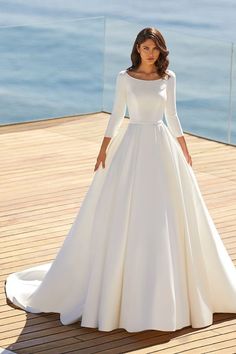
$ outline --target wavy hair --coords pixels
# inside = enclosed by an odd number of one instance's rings
[[[155,62],[154,64],[156,67],[157,72],[160,77],[163,78],[167,75],[169,77],[170,75],[165,71],[168,67],[169,63],[169,59],[167,57],[169,53],[169,50],[168,50],[164,39],[161,33],[156,28],[152,27],[147,27],[143,29],[138,33],[134,43],[133,46],[131,54],[131,59],[132,65],[125,70],[130,71],[132,71],[139,67],[141,63],[141,57],[138,51],[137,50],[137,44],[139,48],[139,46],[148,39],[152,39],[153,40],[160,51],[159,57],[158,58]]]

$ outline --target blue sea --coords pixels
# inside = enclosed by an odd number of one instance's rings
[[[170,68],[176,72],[177,80],[177,109],[184,131],[229,143],[236,144],[236,60],[235,53],[236,33],[235,29],[236,1],[215,1],[209,0],[191,1],[183,0],[176,2],[168,0],[162,1],[125,1],[109,2],[94,0],[88,2],[75,0],[61,1],[52,0],[44,1],[9,0],[1,1],[0,26],[0,125],[102,111],[111,112],[114,96],[115,75],[121,70],[131,65],[130,55],[134,39],[141,28],[154,26],[164,34],[169,51]]]

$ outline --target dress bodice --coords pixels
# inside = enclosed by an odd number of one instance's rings
[[[127,107],[129,114],[130,122],[156,122],[162,120],[164,114],[166,119],[168,127],[171,132],[175,137],[182,136],[183,132],[180,121],[177,114],[176,103],[176,76],[174,72],[168,69],[167,72],[170,76],[166,79],[146,80],[134,78],[128,74],[127,70],[123,70],[118,73],[116,80],[116,86],[114,102],[112,112],[104,135],[107,137],[112,137],[116,135],[124,117]]]

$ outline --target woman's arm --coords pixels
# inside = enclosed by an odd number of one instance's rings
[[[125,79],[124,70],[118,73],[116,80],[115,95],[112,112],[109,119],[104,135],[103,141],[102,142],[97,160],[94,170],[95,172],[102,161],[102,167],[105,168],[106,151],[111,139],[117,134],[122,122],[125,115],[126,109],[126,96]]]
[[[126,93],[125,80],[126,80],[125,76],[124,71],[122,71],[118,73],[116,80],[115,95],[112,112],[109,119],[106,130],[105,131],[104,136],[112,138],[113,137],[117,134],[122,122],[125,115],[126,109]]]
[[[192,160],[188,150],[184,135],[180,121],[177,113],[176,102],[176,74],[171,70],[169,70],[171,76],[168,80],[167,85],[167,98],[165,108],[165,115],[168,127],[173,136],[177,139],[180,145],[188,163],[192,166]]]

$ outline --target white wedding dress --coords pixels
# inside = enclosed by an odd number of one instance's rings
[[[115,98],[112,112],[104,135],[112,138],[107,150],[106,167],[100,165],[85,196],[79,211],[63,244],[54,260],[50,263],[35,266],[9,275],[5,283],[6,296],[16,305],[28,312],[36,313],[45,312],[55,312],[60,314],[60,321],[64,326],[81,320],[81,326],[97,328],[103,331],[109,331],[118,328],[123,328],[130,332],[140,331],[149,329],[172,331],[188,326],[199,328],[212,324],[213,314],[217,312],[236,313],[236,269],[218,233],[202,197],[193,169],[188,163],[176,138],[183,134],[176,108],[176,76],[173,70],[168,70],[170,79],[143,80],[132,77],[125,69],[117,74]],[[126,127],[121,126],[126,110],[128,106],[130,120]],[[167,125],[162,121],[165,114]]]

